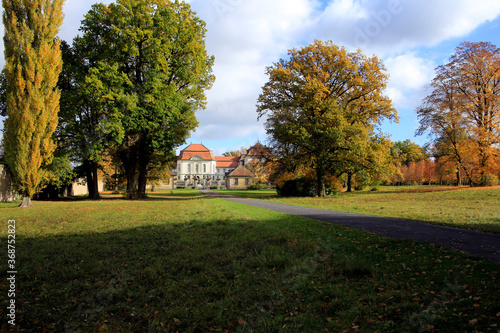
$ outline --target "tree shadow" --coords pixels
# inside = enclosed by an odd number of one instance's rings
[[[276,301],[269,290],[263,293],[250,293],[248,287],[260,276],[251,273],[263,264],[257,256],[269,246],[283,244],[287,239],[278,237],[264,240],[258,228],[252,226],[245,220],[230,221],[222,220],[210,222],[194,220],[188,223],[154,225],[102,233],[87,233],[24,238],[18,237],[16,259],[17,273],[15,281],[16,325],[10,331],[40,332],[44,331],[59,332],[71,331],[94,332],[110,329],[129,332],[168,331],[167,325],[171,325],[174,331],[210,331],[214,326],[230,332],[244,312],[255,312],[254,308],[259,304],[282,303]],[[10,287],[5,283],[0,283],[0,293],[7,295]],[[7,317],[6,310],[8,303],[2,302],[1,316]],[[0,331],[9,332],[9,327],[4,320],[0,327]],[[285,283],[275,280],[281,289],[285,289]]]

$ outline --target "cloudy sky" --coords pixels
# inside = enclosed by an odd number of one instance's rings
[[[214,87],[207,92],[208,104],[206,110],[199,111],[197,115],[200,125],[188,140],[186,144],[202,142],[218,155],[226,151],[249,146],[258,141],[265,142],[266,136],[263,121],[257,122],[256,101],[266,80],[265,67],[286,56],[288,49],[301,47],[311,43],[316,39],[329,40],[352,51],[360,48],[368,56],[375,55],[382,59],[390,75],[387,93],[392,99],[400,117],[399,124],[384,123],[382,130],[392,135],[393,141],[410,139],[420,144],[426,143],[426,137],[413,137],[418,124],[414,110],[426,94],[426,87],[434,77],[434,68],[446,62],[458,44],[464,41],[488,41],[500,47],[500,0],[262,0],[189,0],[190,4],[199,17],[207,23],[207,52],[215,57],[214,71],[217,78]],[[76,0],[66,0],[64,24],[61,28],[60,37],[70,42],[78,31],[83,16],[96,1]],[[3,55],[0,61],[2,68],[4,63]]]

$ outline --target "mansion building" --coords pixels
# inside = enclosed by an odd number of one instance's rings
[[[198,186],[234,189],[241,189],[246,187],[255,183],[255,176],[247,167],[252,161],[263,162],[271,156],[270,149],[259,143],[248,149],[246,153],[239,156],[214,156],[213,152],[202,144],[191,144],[180,152],[174,171],[174,187],[194,188]]]

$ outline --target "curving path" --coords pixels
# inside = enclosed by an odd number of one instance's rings
[[[288,214],[306,217],[312,219],[350,226],[387,237],[408,239],[427,242],[438,245],[447,247],[473,255],[480,256],[495,261],[500,262],[500,234],[494,234],[483,232],[436,225],[385,217],[380,217],[326,210],[276,203],[262,200],[239,198],[221,194],[211,191],[203,191],[204,193],[230,201],[267,209]]]

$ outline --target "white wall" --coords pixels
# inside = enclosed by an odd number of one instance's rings
[[[20,198],[19,194],[14,189],[12,185],[12,182],[11,177],[4,168],[4,166],[0,164],[0,201],[3,202],[8,202],[16,200]]]

